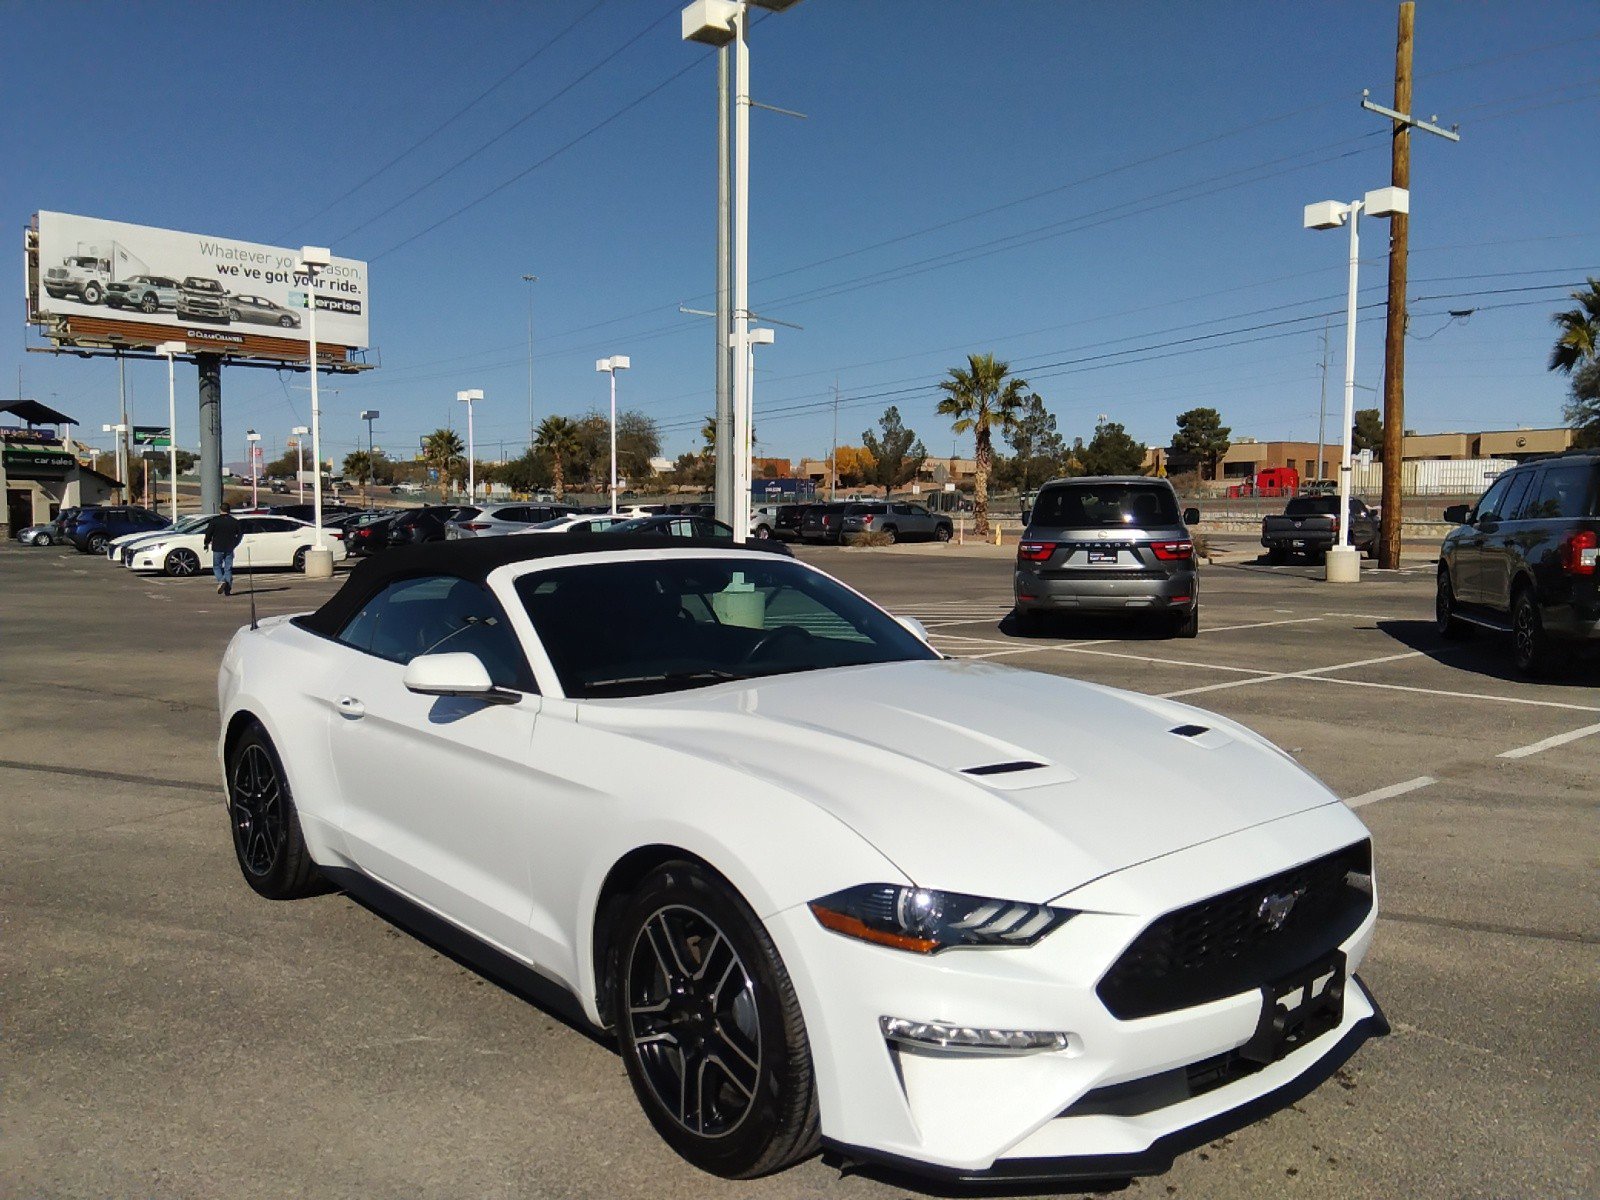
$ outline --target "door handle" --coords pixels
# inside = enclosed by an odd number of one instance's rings
[[[351,718],[359,718],[365,715],[365,707],[357,698],[349,696],[342,696],[336,701],[336,705],[341,715]]]

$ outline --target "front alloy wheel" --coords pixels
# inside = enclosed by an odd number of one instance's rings
[[[815,1152],[820,1135],[809,1045],[791,980],[766,930],[745,902],[714,875],[694,863],[669,863],[647,879],[622,912],[613,945],[617,1001],[616,1024],[622,1055],[635,1093],[656,1130],[681,1156],[702,1169],[728,1178],[750,1178],[782,1169]]]
[[[1442,639],[1459,640],[1470,636],[1473,628],[1456,616],[1456,604],[1452,586],[1448,573],[1442,570],[1438,577],[1436,599],[1436,631]]]
[[[199,573],[199,558],[191,549],[179,548],[170,552],[164,562],[164,570],[167,575],[173,577],[191,577]]]
[[[228,809],[237,859],[247,884],[260,895],[270,899],[295,899],[323,890],[301,832],[299,820],[281,760],[265,731],[254,723],[237,738],[227,755]]]

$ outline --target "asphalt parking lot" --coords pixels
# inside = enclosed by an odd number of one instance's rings
[[[214,761],[216,661],[249,612],[243,586],[226,601],[201,580],[144,579],[65,549],[0,548],[0,972],[4,996],[0,1064],[0,1196],[193,1197],[881,1197],[919,1194],[917,1185],[813,1160],[773,1179],[725,1184],[677,1161],[649,1127],[611,1050],[337,893],[288,905],[260,901],[237,876]],[[1432,564],[1331,589],[1311,569],[1232,562],[1202,570],[1203,632],[1192,642],[1148,638],[1131,628],[1086,623],[1033,639],[1011,635],[1008,559],[992,553],[801,551],[895,612],[920,618],[941,650],[1183,699],[1245,722],[1281,744],[1358,809],[1376,836],[1382,921],[1364,973],[1394,1027],[1309,1098],[1119,1192],[1126,1197],[1580,1197],[1600,1192],[1600,832],[1600,669],[1592,660],[1544,683],[1518,679],[1498,638],[1446,645],[1431,632]],[[261,615],[313,608],[333,585],[275,574],[255,581]]]

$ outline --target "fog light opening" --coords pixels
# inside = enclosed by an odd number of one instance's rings
[[[880,1016],[880,1030],[885,1038],[906,1048],[977,1054],[1024,1054],[1062,1052],[1074,1055],[1082,1053],[1082,1040],[1072,1032],[1006,1029]]]

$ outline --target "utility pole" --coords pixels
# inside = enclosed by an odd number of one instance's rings
[[[714,470],[714,516],[725,523],[733,525],[734,461],[735,457],[732,380],[733,372],[731,293],[732,262],[731,49],[725,44],[718,49],[717,133],[717,177],[718,181],[715,327],[716,349],[715,367]]]
[[[122,477],[119,481],[123,489],[123,503],[132,503],[132,490],[131,481],[128,477],[131,473],[131,427],[127,399],[125,376],[125,358],[120,352],[117,356],[119,383],[119,423],[121,428],[117,434],[119,454],[123,465],[120,473]]]
[[[528,384],[529,451],[532,452],[536,438],[535,423],[534,395],[534,300],[532,284],[538,281],[538,275],[523,274],[522,279],[528,286]]]
[[[1319,481],[1325,479],[1325,456],[1324,449],[1327,375],[1329,363],[1329,325],[1326,320],[1322,336],[1323,354],[1321,368],[1321,395],[1319,405],[1318,440],[1318,462],[1317,477]]]
[[[832,448],[830,462],[830,502],[836,499],[837,477],[838,421],[839,395],[839,385],[836,377],[834,388]]]
[[[1391,222],[1384,383],[1384,429],[1382,471],[1382,498],[1379,567],[1393,570],[1400,566],[1402,505],[1401,488],[1404,422],[1404,375],[1409,224],[1409,213],[1394,213]],[[1393,109],[1372,103],[1364,91],[1362,107],[1392,120],[1391,184],[1397,188],[1410,189],[1410,131],[1413,126],[1451,141],[1460,141],[1456,127],[1445,131],[1432,121],[1419,121],[1412,116],[1412,72],[1415,6],[1412,0],[1407,0],[1399,5]]]

